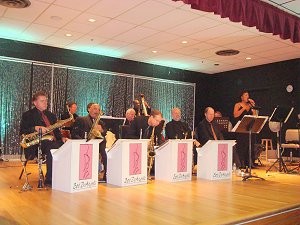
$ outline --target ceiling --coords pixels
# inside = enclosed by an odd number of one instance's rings
[[[300,43],[293,43],[289,40],[282,40],[278,37],[271,34],[258,32],[254,27],[250,28],[213,14],[192,9],[181,1],[175,2],[168,0],[42,0],[31,0],[31,6],[24,9],[13,9],[0,6],[0,37],[69,49],[148,63],[211,74],[292,59],[300,58]],[[296,13],[300,14],[300,0],[291,1],[283,0],[274,0],[271,4],[284,4],[280,8],[289,4]],[[214,52],[225,49],[238,49],[240,53],[234,56],[218,56]],[[94,19],[94,22],[89,22],[88,19]],[[66,34],[72,35],[67,38]]]

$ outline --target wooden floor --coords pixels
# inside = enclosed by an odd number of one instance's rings
[[[30,184],[35,188],[31,191],[21,192],[25,179],[17,180],[21,170],[21,163],[18,161],[0,162],[0,224],[20,224],[24,225],[47,224],[111,224],[115,225],[120,224],[198,224],[233,224],[242,223],[257,218],[259,220],[250,224],[300,224],[300,174],[283,174],[275,172],[266,173],[263,169],[253,171],[266,179],[265,181],[257,180],[241,181],[241,177],[234,177],[229,181],[214,181],[200,180],[194,177],[191,182],[170,183],[158,181],[153,181],[146,185],[127,187],[121,188],[105,184],[100,184],[97,190],[71,194],[49,189],[37,190],[37,164],[28,164],[28,170],[33,173],[29,176]],[[277,218],[268,216],[278,212]],[[287,216],[294,219],[286,220]],[[286,210],[289,214],[281,213]]]

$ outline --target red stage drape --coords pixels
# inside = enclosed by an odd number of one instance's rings
[[[203,11],[209,12],[213,12],[219,15],[223,18],[227,17],[233,22],[242,22],[242,24],[246,26],[251,27],[255,26],[259,31],[269,33],[273,33],[274,35],[278,35],[283,39],[290,39],[294,43],[300,42],[300,18],[297,17],[277,8],[274,6],[262,1],[258,0],[181,0],[186,4],[190,4],[191,8]],[[175,1],[181,1],[179,0],[172,0]]]

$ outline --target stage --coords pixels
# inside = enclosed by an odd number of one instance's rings
[[[20,182],[18,178],[22,168],[20,161],[12,161],[8,162],[0,162],[0,189],[1,193],[0,220],[0,225],[9,224],[73,224],[139,224],[239,224],[300,224],[300,174],[284,174],[273,171],[265,173],[265,167],[253,172],[267,180],[263,181],[254,179],[243,182],[241,177],[233,176],[233,180],[227,181],[218,181],[198,180],[195,175],[190,182],[170,183],[152,180],[149,184],[122,188],[100,183],[97,190],[71,194],[49,189],[37,190],[38,173],[37,164],[31,163],[27,165],[28,171],[32,173],[29,177],[29,183],[33,186],[33,190],[25,192],[20,191],[25,181],[24,174]]]

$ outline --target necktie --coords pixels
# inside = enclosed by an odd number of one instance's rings
[[[41,112],[42,118],[44,122],[46,125],[46,127],[49,127],[51,125],[49,120],[48,117],[43,113],[45,112]],[[53,131],[49,133],[52,135],[53,135],[54,139],[53,138],[54,142],[56,139]]]
[[[210,124],[211,128],[214,139],[214,140],[218,140],[215,132],[213,126],[211,122]]]

